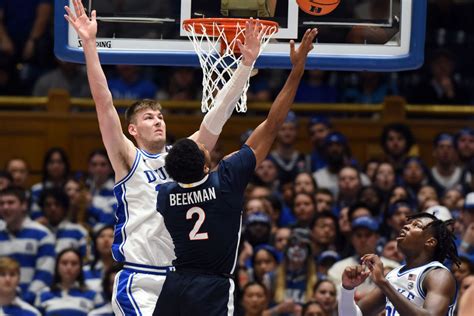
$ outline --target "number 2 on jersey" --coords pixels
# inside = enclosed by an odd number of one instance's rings
[[[207,240],[208,238],[208,234],[207,232],[203,232],[199,233],[198,232],[202,225],[205,219],[205,213],[203,209],[198,207],[193,207],[187,211],[186,215],[186,219],[188,220],[192,219],[194,214],[198,214],[198,218],[193,228],[189,234],[190,241],[191,240]]]

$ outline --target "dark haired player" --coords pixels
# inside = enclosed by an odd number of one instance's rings
[[[453,315],[456,298],[456,282],[451,272],[442,263],[447,259],[455,264],[459,263],[454,237],[449,227],[451,221],[442,221],[427,213],[421,213],[408,217],[407,223],[401,230],[397,240],[399,249],[406,257],[406,264],[391,271],[385,277],[383,265],[379,257],[373,254],[364,255],[361,259],[362,265],[347,267],[342,275],[342,288],[339,300],[339,315],[349,316],[356,315],[378,315],[385,308],[386,316],[402,316],[423,315],[438,316]],[[370,275],[377,287],[360,300],[356,305],[353,298],[355,288],[360,284]]]
[[[214,172],[210,172],[210,156],[204,146],[189,139],[183,139],[174,144],[166,159],[165,167],[168,174],[176,181],[161,185],[157,201],[157,209],[163,216],[165,224],[173,240],[177,259],[173,261],[176,271],[168,274],[153,315],[202,315],[208,316],[234,315],[234,282],[232,278],[236,264],[242,218],[243,199],[244,191],[257,166],[268,154],[280,126],[286,117],[292,103],[303,72],[307,56],[313,47],[312,43],[318,31],[314,29],[306,32],[299,47],[295,49],[294,42],[291,42],[290,56],[293,67],[284,87],[275,100],[265,121],[258,126],[240,150],[222,160]]]

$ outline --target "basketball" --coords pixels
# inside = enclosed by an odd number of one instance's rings
[[[297,0],[297,3],[301,10],[311,15],[319,16],[326,15],[332,12],[340,4],[340,0]]]

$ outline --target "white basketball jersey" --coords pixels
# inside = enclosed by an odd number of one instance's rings
[[[129,174],[115,185],[114,190],[118,205],[116,213],[116,220],[114,242],[112,248],[113,257],[116,261],[130,263],[145,267],[147,266],[169,266],[175,258],[172,239],[165,226],[162,215],[156,211],[157,191],[161,184],[171,181],[164,168],[166,153],[151,155],[137,148],[135,159]]]
[[[425,294],[423,290],[422,284],[425,277],[430,270],[441,268],[445,269],[449,271],[450,270],[438,261],[433,261],[428,264],[404,271],[402,270],[403,266],[394,269],[387,274],[386,278],[395,289],[410,301],[417,306],[422,307],[425,300]],[[387,298],[386,305],[386,316],[399,316],[400,314],[396,310],[392,303]],[[455,300],[450,306],[447,315],[448,316],[453,316],[455,305]]]

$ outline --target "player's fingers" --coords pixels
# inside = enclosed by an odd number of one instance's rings
[[[290,52],[294,52],[295,48],[295,44],[294,40],[290,40]]]
[[[73,0],[74,12],[75,10],[76,17],[82,16],[81,15],[81,10],[79,5],[79,1],[77,0]]]
[[[81,15],[86,15],[85,9],[82,3],[83,2],[78,0],[78,2],[80,10]]]
[[[67,13],[68,16],[70,20],[74,21],[75,19],[75,15],[68,6],[65,6],[64,8]]]
[[[96,19],[96,10],[93,10],[91,13],[91,17],[94,22]]]
[[[304,34],[304,35],[302,39],[301,45],[306,46],[304,47],[308,46],[309,38],[310,29],[307,29]]]
[[[244,50],[244,46],[240,39],[236,39],[238,40],[236,42],[238,47],[241,52]]]

